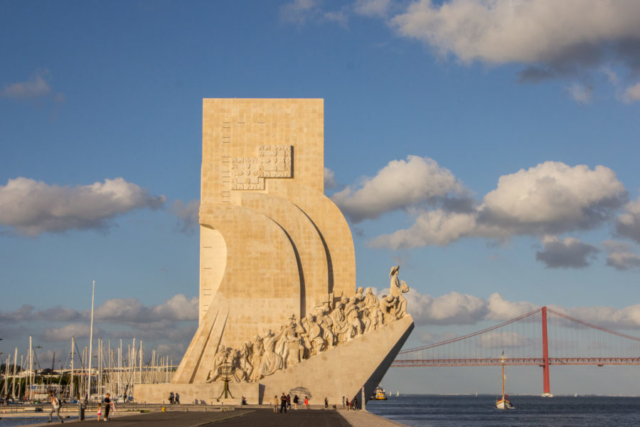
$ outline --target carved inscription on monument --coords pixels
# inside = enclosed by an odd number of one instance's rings
[[[258,148],[258,157],[236,157],[231,160],[231,176],[232,180],[231,185],[232,190],[265,190],[265,178],[292,178],[292,147],[289,145],[271,145],[260,145]]]

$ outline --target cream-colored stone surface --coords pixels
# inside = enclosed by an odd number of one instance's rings
[[[170,385],[136,386],[136,397],[159,402],[172,390],[192,399],[220,388],[222,383],[207,383],[219,345],[240,350],[246,342],[252,341],[251,363],[258,374],[251,386],[259,386],[256,396],[243,393],[251,403],[262,403],[262,397],[304,386],[312,392],[314,402],[322,402],[325,396],[336,403],[344,396],[353,398],[363,385],[370,394],[381,379],[413,328],[413,320],[408,316],[366,333],[354,331],[356,338],[330,345],[325,336],[311,335],[313,328],[323,331],[311,318],[300,321],[303,317],[320,313],[316,303],[324,301],[330,312],[342,297],[353,297],[355,293],[355,256],[352,236],[346,220],[336,205],[324,195],[323,99],[205,99],[203,103],[203,149],[200,224],[200,320],[199,327]],[[315,352],[300,362],[274,352],[283,352],[283,341],[296,348]],[[349,316],[367,316],[380,308],[352,305]],[[264,339],[264,354],[258,351]]]
[[[324,194],[324,122],[323,99],[204,99],[203,104],[203,152],[200,219],[201,227],[200,315],[202,321],[216,294],[221,293],[228,299],[235,299],[240,291],[244,300],[239,308],[234,305],[230,311],[225,343],[235,347],[253,338],[262,330],[279,327],[283,322],[283,316],[300,318],[310,311],[318,300],[326,299],[328,294],[351,295],[355,290],[355,256],[350,230],[341,212]],[[260,233],[261,226],[267,229],[280,228],[280,232]]]
[[[314,404],[323,403],[326,396],[331,404],[341,404],[343,395],[352,400],[355,396],[361,401],[360,390],[364,386],[366,396],[370,396],[380,382],[414,327],[412,316],[406,316],[401,319],[375,331],[360,336],[342,345],[307,360],[295,366],[262,379],[261,383],[265,386],[264,396],[272,396],[299,387],[307,388],[312,394],[310,402]]]
[[[209,384],[139,384],[135,385],[135,401],[143,403],[169,403],[169,396],[171,392],[180,393],[180,402],[183,404],[192,404],[197,402],[199,404],[216,404],[223,391],[224,383],[211,383]],[[257,403],[260,399],[260,387],[258,384],[242,383],[230,383],[229,386],[233,399],[220,399],[226,403],[231,403],[240,404],[242,395],[246,398],[248,403],[253,404]]]

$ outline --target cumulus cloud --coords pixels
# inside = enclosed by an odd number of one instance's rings
[[[433,159],[416,156],[408,156],[406,160],[394,160],[378,172],[375,177],[366,179],[359,185],[354,187],[350,186],[332,196],[333,201],[337,204],[345,215],[355,223],[368,219],[375,219],[386,213],[401,209],[405,209],[423,204],[433,204],[442,203],[452,196],[466,196],[466,191],[463,186],[448,169],[439,166]]]
[[[192,200],[185,204],[182,200],[176,200],[171,207],[171,211],[179,220],[179,230],[186,233],[191,233],[198,230],[199,222],[199,214],[200,200]]]
[[[449,325],[473,325],[484,321],[501,322],[507,321],[524,315],[541,307],[527,301],[509,301],[496,292],[485,299],[472,295],[453,292],[437,297],[421,293],[415,289],[412,289],[404,295],[408,303],[407,310],[412,315],[417,326],[432,325],[444,326]],[[548,307],[555,310],[594,325],[614,329],[640,329],[640,303],[620,309],[602,306],[564,308],[560,306],[551,305]],[[424,335],[421,339],[425,341],[439,341],[439,338],[446,339],[439,335]],[[388,289],[378,292],[379,296],[388,293]]]
[[[565,89],[568,91],[568,92],[578,105],[585,105],[591,103],[593,91],[593,88],[579,83],[574,83]]]
[[[582,242],[578,239],[568,237],[561,240],[557,237],[553,236],[545,236],[542,241],[544,246],[543,250],[536,253],[536,260],[544,263],[547,268],[584,268],[589,266],[591,261],[599,251],[595,246]]]
[[[572,231],[594,229],[613,217],[614,213],[627,201],[627,192],[612,170],[603,166],[596,166],[593,170],[584,164],[572,167],[560,162],[549,161],[528,169],[500,177],[496,189],[487,194],[480,205],[468,211],[462,210],[457,212],[446,209],[446,203],[439,209],[430,210],[423,207],[415,210],[416,220],[412,227],[375,238],[370,245],[374,247],[397,249],[433,245],[445,245],[464,237],[476,237],[503,240],[515,235],[554,235]],[[401,202],[412,201],[411,197],[400,197],[401,191],[394,188],[395,183],[389,178],[389,187],[396,189],[393,200],[400,200],[394,204],[383,197],[389,192],[384,185],[371,185],[366,195],[358,192],[352,195],[349,188],[340,193],[346,200],[333,196],[339,206],[357,219],[368,216],[374,217],[392,206],[403,206]],[[453,188],[440,184],[440,196],[446,194],[443,190]],[[448,179],[449,183],[458,183],[452,174]],[[379,173],[374,180],[381,180]]]
[[[521,73],[521,79],[527,81],[539,81],[544,79],[579,74],[585,69],[599,67],[607,63],[620,63],[636,73],[640,68],[640,3],[634,0],[567,0],[559,1],[537,0],[453,0],[440,3],[429,0],[418,0],[411,4],[405,12],[392,19],[391,23],[402,36],[419,40],[431,46],[443,55],[452,54],[463,63],[478,61],[492,65],[511,63],[525,64],[526,68]]]
[[[476,338],[476,344],[481,347],[486,348],[497,348],[518,347],[530,345],[532,343],[532,339],[512,331],[492,331],[481,335]]]
[[[623,213],[618,216],[616,223],[616,232],[619,236],[631,239],[639,243],[640,243],[640,197],[634,201],[628,203],[624,206]]]
[[[71,323],[58,328],[46,328],[43,335],[43,340],[48,342],[67,341],[74,337],[77,339],[88,338],[90,334],[90,324],[86,323]],[[98,327],[94,325],[94,334],[99,335],[105,332]]]
[[[10,179],[6,186],[0,186],[0,225],[13,228],[23,235],[35,236],[45,232],[57,233],[75,229],[107,229],[113,218],[136,209],[148,208],[157,210],[165,201],[165,196],[151,196],[148,191],[132,183],[126,182],[123,178],[107,179],[103,183],[97,182],[91,185],[71,187],[67,186],[63,187],[21,177],[14,179]]]
[[[31,79],[24,81],[5,85],[0,94],[1,97],[13,99],[27,99],[50,98],[55,102],[63,102],[65,98],[64,93],[54,93],[52,88],[49,82],[50,78],[50,73],[46,70],[42,71],[38,71]]]
[[[324,186],[325,190],[330,189],[334,189],[338,187],[338,184],[335,178],[335,176],[334,172],[330,169],[326,167],[324,167]]]
[[[95,309],[95,316],[96,320],[106,322],[124,324],[131,324],[135,325],[144,324],[148,326],[162,326],[162,322],[181,321],[190,321],[198,319],[198,298],[196,297],[189,299],[181,293],[171,298],[161,305],[148,307],[143,305],[137,298],[117,299],[112,299],[107,301]]]
[[[463,237],[473,236],[477,227],[476,214],[448,212],[438,208],[438,210],[425,210],[420,212],[414,223],[410,228],[397,231],[393,233],[376,237],[370,242],[370,246],[376,248],[405,249],[418,247],[435,245],[444,246]]]
[[[389,9],[391,5],[391,0],[356,0],[354,7],[354,12],[360,15],[372,17],[372,16],[383,17],[387,16]]]
[[[608,252],[607,260],[606,261],[607,265],[621,271],[628,270],[636,268],[640,268],[640,255],[635,252],[629,243],[609,240],[602,243],[603,245]]]
[[[628,87],[624,92],[623,97],[623,101],[627,103],[631,103],[636,101],[640,101],[640,83],[636,84]]]
[[[292,23],[298,25],[302,25],[313,15],[317,12],[318,5],[316,0],[295,0],[290,3],[283,5],[280,10],[280,19],[286,23]]]

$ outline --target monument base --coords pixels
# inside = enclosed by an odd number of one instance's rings
[[[230,382],[229,387],[234,399],[224,400],[224,404],[239,404],[243,395],[249,404],[272,404],[273,398],[282,394],[298,395],[302,404],[305,396],[309,397],[311,404],[318,405],[324,404],[324,398],[328,399],[330,405],[341,405],[343,396],[351,400],[355,397],[361,402],[361,390],[364,385],[366,399],[370,396],[382,379],[413,329],[414,325],[412,317],[408,315],[403,318],[388,325],[355,338],[332,349],[314,356],[298,364],[264,378],[258,383],[240,383]],[[135,398],[137,402],[158,403],[168,403],[170,392],[179,393],[181,403],[221,404],[224,382],[201,384],[144,384],[135,386]]]
[[[220,382],[215,383],[195,384],[174,384],[170,383],[152,384],[135,384],[134,395],[136,402],[145,403],[164,403],[169,404],[169,396],[171,392],[180,394],[180,402],[184,404],[205,404],[209,405],[224,404],[240,405],[242,396],[246,397],[247,403],[256,404],[261,401],[261,396],[260,389],[265,387],[255,383],[230,383],[229,388],[233,398],[222,399],[224,383]]]
[[[382,379],[413,329],[414,325],[412,317],[407,315],[401,319],[378,329],[359,336],[330,350],[319,354],[294,366],[278,372],[261,380],[264,389],[265,403],[270,403],[274,396],[283,393],[297,394],[302,402],[307,395],[312,405],[324,405],[324,398],[328,399],[330,405],[341,405],[343,396],[351,400],[355,397],[361,402],[361,388],[365,387],[365,398],[369,398]]]

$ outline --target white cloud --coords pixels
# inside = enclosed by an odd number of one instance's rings
[[[43,339],[48,342],[67,341],[74,337],[77,339],[88,338],[90,334],[90,324],[86,323],[71,323],[58,328],[46,328],[44,332]],[[104,332],[99,328],[94,325],[94,334],[98,335]]]
[[[95,309],[95,318],[100,321],[113,323],[126,324],[143,324],[157,326],[163,322],[172,321],[182,321],[197,320],[198,316],[198,298],[194,297],[188,300],[183,294],[178,294],[171,298],[161,305],[149,307],[144,306],[137,298],[117,299],[111,299]]]
[[[528,302],[514,302],[506,300],[499,293],[494,293],[487,299],[488,311],[485,319],[500,321],[505,321],[522,316],[540,307]]]
[[[640,55],[637,48],[640,44],[640,3],[635,0],[565,0],[561,1],[539,0],[452,0],[437,4],[430,0],[418,0],[411,4],[404,13],[393,18],[391,22],[400,35],[422,41],[433,47],[442,55],[453,54],[463,63],[479,61],[489,64],[522,63],[530,66],[520,76],[526,80],[537,80],[577,73],[584,68],[600,66],[606,62],[620,62],[635,70],[640,69]]]
[[[295,0],[290,3],[283,5],[280,10],[280,19],[286,23],[292,23],[301,26],[314,15],[318,12],[318,4],[316,0]]]
[[[408,156],[406,160],[394,160],[378,172],[375,177],[366,179],[356,188],[349,186],[332,196],[333,201],[339,206],[344,214],[356,223],[368,219],[374,219],[388,212],[401,209],[405,209],[424,203],[434,203],[439,202],[451,195],[465,196],[466,192],[463,186],[448,169],[440,167],[434,160],[415,156]]]
[[[606,261],[607,265],[621,271],[628,270],[636,268],[640,268],[640,255],[635,252],[630,244],[623,242],[619,242],[611,240],[603,241],[603,245],[608,252],[608,256]]]
[[[34,236],[46,232],[62,232],[73,229],[106,229],[113,218],[136,209],[148,208],[157,209],[165,202],[164,196],[151,196],[148,191],[121,178],[107,179],[103,183],[97,182],[91,185],[74,187],[50,185],[43,182],[20,177],[8,181],[7,186],[0,186],[0,225],[11,227],[23,235]]]
[[[348,30],[348,16],[343,7],[343,9],[336,11],[324,12],[322,15],[322,20],[328,22],[332,22],[336,23],[342,27]]]
[[[417,326],[432,325],[472,325],[483,321],[502,322],[519,317],[539,308],[541,306],[525,301],[516,302],[507,300],[499,294],[495,293],[486,299],[480,298],[472,295],[453,292],[438,297],[422,294],[415,289],[411,289],[405,296],[408,303],[407,309],[414,319]],[[594,325],[614,329],[640,329],[640,303],[620,309],[609,307],[599,306],[566,308],[550,304],[549,308]],[[437,340],[438,336],[424,336],[424,340]],[[377,295],[389,293],[387,288]]]
[[[572,167],[562,163],[549,161],[528,169],[500,177],[496,188],[485,196],[482,204],[469,210],[451,211],[444,203],[442,208],[430,210],[425,207],[414,210],[416,221],[412,227],[373,239],[370,246],[396,249],[435,245],[445,245],[464,237],[476,237],[503,240],[515,235],[533,235],[538,236],[560,234],[566,232],[596,228],[612,217],[614,213],[627,199],[627,192],[612,170],[603,166],[596,166],[593,170],[584,164]],[[412,197],[413,193],[400,191],[411,187],[395,179],[394,174],[379,174],[354,194],[349,188],[333,196],[335,202],[353,219],[371,218],[398,207],[405,207],[421,197]],[[446,169],[445,179],[431,181],[423,191],[422,200],[445,195],[447,191],[457,190],[457,179]]]
[[[592,100],[593,88],[579,83],[574,83],[567,87],[566,89],[578,105],[585,105],[591,103]]]
[[[357,14],[370,17],[373,16],[383,17],[387,16],[387,14],[391,5],[391,0],[356,0],[354,7],[354,10]]]
[[[542,240],[544,246],[543,250],[536,253],[536,260],[544,263],[547,268],[584,268],[589,266],[591,261],[599,251],[595,246],[582,242],[578,239],[568,237],[561,240],[554,236],[545,236]]]
[[[492,331],[481,335],[476,338],[476,344],[481,347],[486,348],[499,348],[518,347],[530,345],[532,341],[531,339],[512,331]]]
[[[628,203],[624,206],[623,213],[618,216],[616,224],[616,233],[620,236],[628,238],[640,243],[640,197],[634,201]]]
[[[424,246],[430,246],[434,245],[445,246],[454,241],[464,237],[473,236],[477,227],[475,214],[449,212],[440,209],[436,210],[424,210],[417,216],[414,224],[409,229],[399,230],[391,234],[379,236],[370,242],[370,246],[375,248],[406,249]]]
[[[176,200],[173,204],[171,208],[172,213],[179,218],[180,222],[179,227],[182,232],[188,233],[197,231],[199,224],[199,214],[200,200],[191,200],[186,204],[181,200]]]
[[[33,76],[31,80],[6,85],[0,94],[4,97],[9,98],[17,99],[38,98],[48,96],[52,93],[51,87],[44,77],[47,74],[38,73]]]
[[[555,234],[580,229],[591,229],[603,223],[618,208],[625,202],[627,195],[625,188],[611,169],[603,166],[596,166],[592,171],[586,164],[572,167],[560,162],[549,161],[526,170],[521,170],[516,173],[500,177],[497,188],[486,195],[480,210],[481,219],[491,224],[504,226],[510,228],[513,234]]]
[[[338,187],[338,184],[335,178],[335,176],[334,172],[330,169],[326,167],[324,167],[324,186],[325,190],[330,189],[334,189]]]
[[[628,87],[625,91],[623,95],[623,101],[627,103],[635,102],[636,101],[640,101],[640,83],[636,84]]]

